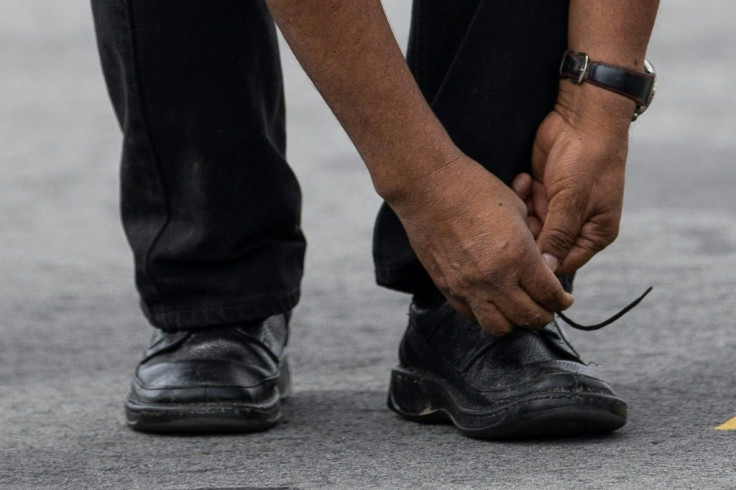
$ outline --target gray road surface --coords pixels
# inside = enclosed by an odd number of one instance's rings
[[[362,487],[401,488],[736,488],[736,432],[716,431],[713,427],[736,415],[735,330],[736,248],[736,93],[735,4],[727,0],[665,0],[650,53],[660,72],[660,90],[654,108],[634,126],[626,209],[621,239],[580,274],[574,317],[594,321],[609,314],[651,283],[656,288],[649,300],[618,324],[595,334],[571,334],[582,352],[630,402],[630,423],[616,435],[601,438],[501,443],[470,440],[443,426],[426,427],[402,421],[384,408],[385,388],[405,319],[407,297],[373,287],[369,247],[372,222],[378,202],[355,151],[289,53],[284,55],[290,119],[290,156],[305,193],[304,224],[310,243],[303,301],[295,313],[292,348],[296,393],[286,406],[286,422],[266,434],[224,437],[158,437],[131,432],[123,425],[122,404],[132,370],[151,332],[140,316],[132,283],[131,260],[119,223],[117,204],[117,166],[120,137],[107,100],[97,61],[87,1],[4,0],[0,12],[0,315],[0,488],[345,488]],[[407,38],[408,0],[386,2],[401,43]]]

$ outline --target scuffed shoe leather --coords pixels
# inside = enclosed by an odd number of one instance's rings
[[[288,338],[288,316],[281,313],[254,324],[171,332],[157,330],[150,346],[136,369],[131,385],[131,391],[125,405],[127,423],[135,430],[155,432],[214,432],[219,431],[238,432],[264,430],[275,424],[281,416],[281,398],[288,394],[290,383],[288,366],[283,354]]]
[[[500,339],[487,333],[476,324],[459,315],[451,306],[444,302],[427,307],[411,306],[409,325],[400,346],[400,366],[392,371],[388,406],[406,418],[422,422],[436,422],[451,421],[466,435],[485,438],[560,436],[606,432],[621,428],[626,422],[626,403],[615,395],[609,385],[596,377],[567,340],[556,321],[537,331],[518,329]]]

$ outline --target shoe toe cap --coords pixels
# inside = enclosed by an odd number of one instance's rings
[[[244,403],[254,403],[265,402],[278,395],[277,384],[278,372],[271,373],[258,366],[237,364],[223,361],[186,361],[139,366],[131,386],[131,398],[143,403],[162,404],[182,404],[223,402]]]
[[[469,398],[482,405],[504,405],[510,401],[531,398],[595,395],[616,397],[613,390],[606,382],[596,377],[585,365],[567,361],[551,361],[521,366],[516,369],[506,371],[502,376],[495,372],[485,372],[481,369],[474,373],[469,373],[465,379],[472,388],[464,391]]]

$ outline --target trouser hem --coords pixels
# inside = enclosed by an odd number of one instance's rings
[[[436,288],[428,274],[417,261],[405,265],[393,267],[378,265],[374,267],[375,278],[378,285],[391,290],[412,294]]]
[[[295,288],[279,294],[253,299],[248,299],[228,305],[204,306],[197,308],[158,307],[150,309],[142,302],[142,309],[145,316],[154,327],[164,330],[174,330],[207,328],[248,322],[292,310],[298,303],[300,296],[300,288]]]

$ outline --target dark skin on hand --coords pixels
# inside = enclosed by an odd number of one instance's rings
[[[510,188],[455,146],[425,101],[408,68],[378,0],[266,0],[276,22],[303,67],[349,135],[368,168],[376,191],[396,212],[422,265],[453,307],[495,336],[505,335],[517,327],[538,329],[551,321],[554,312],[570,308],[574,298],[563,290],[555,275],[575,271],[616,238],[621,214],[629,126],[635,106],[629,99],[587,84],[575,85],[562,80],[556,107],[541,124],[533,148],[533,175],[521,174]],[[658,0],[571,0],[568,48],[586,52],[594,59],[640,70],[658,6]]]

